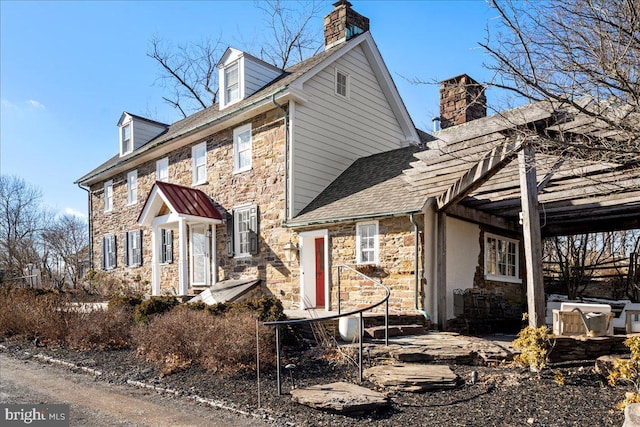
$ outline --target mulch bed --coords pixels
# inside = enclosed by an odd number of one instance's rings
[[[501,366],[494,367],[458,365],[450,366],[462,379],[460,387],[451,390],[422,393],[390,393],[391,403],[389,407],[374,413],[353,417],[322,412],[292,402],[288,392],[292,385],[288,374],[284,373],[282,380],[284,395],[278,397],[274,368],[263,369],[261,381],[261,410],[257,409],[258,394],[255,371],[226,376],[209,373],[197,366],[162,377],[158,368],[141,360],[130,350],[77,352],[64,349],[45,348],[23,343],[3,342],[8,354],[18,358],[26,358],[38,353],[102,371],[102,380],[119,384],[132,380],[167,388],[180,390],[183,396],[194,395],[223,402],[229,406],[265,416],[270,424],[276,426],[296,425],[301,426],[496,426],[621,426],[625,416],[615,406],[631,388],[627,386],[609,387],[603,377],[593,372],[592,365],[553,367],[538,375],[520,368]],[[289,354],[283,364],[292,362],[296,364],[294,379],[297,387],[341,381],[357,382],[357,367],[334,358],[320,357],[307,353]],[[558,370],[565,378],[565,385],[558,385],[553,377]],[[472,370],[478,372],[475,385],[469,382]],[[363,385],[375,388],[366,381]]]

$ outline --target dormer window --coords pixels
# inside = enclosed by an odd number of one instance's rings
[[[238,62],[236,62],[224,70],[225,97],[226,103],[229,104],[238,101],[240,97],[239,72],[238,66]]]
[[[127,154],[133,151],[133,141],[131,135],[131,123],[128,123],[121,128],[121,155]]]

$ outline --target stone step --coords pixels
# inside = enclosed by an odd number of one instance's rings
[[[396,364],[394,365],[379,365],[369,368],[364,371],[364,377],[377,386],[396,391],[411,392],[420,392],[456,388],[460,383],[460,378],[448,366],[444,365],[408,364]]]
[[[316,409],[344,414],[349,414],[353,415],[372,411],[389,404],[388,398],[383,394],[352,383],[340,382],[337,382],[324,385],[318,385],[302,388],[292,390],[291,393],[293,401]]]
[[[410,363],[428,363],[426,362],[449,364],[471,364],[475,361],[476,353],[468,347],[464,348],[454,347],[436,348],[424,346],[410,346],[393,350],[389,353],[392,357],[401,362]]]
[[[419,335],[427,333],[427,329],[425,326],[416,324],[412,324],[408,325],[389,325],[389,337],[403,336],[412,335]],[[376,327],[365,328],[364,333],[365,337],[376,339],[384,339],[385,335],[385,326],[374,326]]]

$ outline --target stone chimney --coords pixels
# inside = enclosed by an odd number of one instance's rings
[[[463,74],[441,82],[440,87],[440,125],[442,129],[474,120],[479,118],[486,117],[487,113],[485,91],[485,87],[467,75]]]
[[[334,10],[327,15],[324,19],[324,28],[325,50],[350,39],[356,35],[369,31],[369,19],[354,11],[350,2],[346,0],[340,0],[333,4]]]

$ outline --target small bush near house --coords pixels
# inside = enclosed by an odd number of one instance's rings
[[[179,304],[179,301],[174,296],[155,296],[141,302],[135,309],[135,316],[134,318],[137,323],[147,323],[153,316],[167,312]]]
[[[240,312],[245,311],[249,311],[257,314],[259,320],[263,322],[287,320],[282,303],[278,298],[263,296],[260,298],[238,302],[232,306],[232,311]]]
[[[103,350],[125,348],[129,346],[131,341],[132,330],[135,325],[133,321],[132,310],[124,306],[111,307],[107,310],[100,309],[87,312],[77,312],[72,320],[69,324],[69,330],[65,340],[68,347],[81,350],[98,349]]]
[[[103,271],[88,270],[83,279],[86,284],[88,291],[106,298],[112,297],[112,296],[125,293],[128,291],[127,284],[121,279],[116,276]]]
[[[630,348],[631,354],[630,359],[619,359],[614,362],[614,366],[610,372],[608,379],[610,385],[614,386],[619,382],[625,382],[633,385],[634,392],[626,392],[625,399],[618,404],[617,408],[624,411],[625,407],[629,404],[636,403],[640,403],[640,336],[631,336],[625,340],[624,344]]]
[[[205,311],[180,309],[169,312],[162,316],[155,317],[147,323],[134,330],[134,341],[139,355],[159,366],[164,375],[186,368],[193,364],[199,364],[210,372],[233,373],[245,369],[255,369],[256,347],[256,319],[248,313],[235,313],[222,316],[213,316]],[[273,329],[259,325],[261,364],[273,365],[275,361],[273,343]]]
[[[528,326],[519,332],[518,337],[513,342],[513,347],[522,352],[514,357],[515,362],[525,367],[529,367],[532,372],[539,372],[547,366],[548,362],[548,355],[553,346],[547,326],[542,326],[538,328]]]
[[[44,343],[60,343],[67,334],[69,313],[66,302],[60,295],[52,292],[43,292],[37,289],[6,287],[1,287],[0,294],[0,336],[7,338],[11,337],[24,340],[32,340],[36,339]]]
[[[142,295],[136,294],[122,294],[111,297],[108,302],[108,306],[109,310],[113,309],[124,308],[133,311],[136,307],[142,303],[143,299]]]

